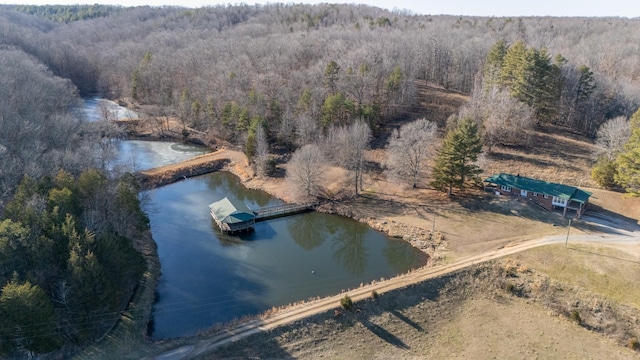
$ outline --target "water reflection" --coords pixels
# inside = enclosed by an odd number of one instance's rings
[[[343,217],[317,213],[310,213],[259,222],[253,232],[234,235],[222,234],[210,217],[208,204],[225,196],[238,198],[252,208],[282,203],[265,193],[244,188],[238,178],[228,173],[221,172],[193,178],[160,188],[150,193],[159,211],[149,214],[153,236],[157,243],[162,269],[161,279],[157,289],[158,297],[154,313],[154,339],[189,335],[220,322],[225,322],[247,315],[256,314],[269,308],[317,296],[326,296],[371,280],[391,276],[421,265],[415,249],[405,242],[395,242],[364,225]]]
[[[294,242],[304,249],[309,251],[323,244],[332,233],[327,225],[327,222],[319,221],[310,214],[299,214],[301,215],[291,217],[290,221],[287,222],[287,227]]]
[[[420,251],[415,251],[415,248],[406,246],[406,242],[401,240],[392,240],[387,243],[387,247],[382,251],[389,265],[394,268],[395,271],[402,274],[408,270],[406,264],[409,263],[422,263],[426,262],[428,258],[426,254]]]
[[[344,269],[353,275],[362,275],[367,264],[367,251],[365,247],[365,236],[364,236],[368,229],[364,228],[355,222],[349,226],[349,232],[343,231],[334,235],[332,239],[333,241],[332,247],[334,250],[333,257],[337,262],[341,263]]]
[[[209,189],[217,195],[217,201],[226,197],[231,197],[243,202],[251,209],[256,209],[267,206],[283,204],[283,202],[269,195],[268,193],[259,191],[246,191],[250,190],[244,187],[237,177],[230,175],[232,176],[210,176],[204,177]]]

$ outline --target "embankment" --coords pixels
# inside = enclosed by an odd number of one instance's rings
[[[173,183],[183,179],[200,175],[223,169],[228,164],[232,161],[230,158],[224,156],[224,149],[213,153],[201,155],[177,164],[169,165],[144,171],[138,173],[137,177],[142,188],[146,190],[155,188]]]

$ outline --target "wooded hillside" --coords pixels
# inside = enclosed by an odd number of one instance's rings
[[[357,114],[375,122],[387,117],[402,114],[415,98],[414,80],[421,79],[448,89],[470,94],[484,67],[490,49],[501,39],[508,46],[519,41],[527,47],[540,50],[551,59],[564,59],[557,64],[565,80],[557,96],[578,97],[576,90],[583,66],[593,73],[593,91],[580,107],[563,102],[548,120],[577,128],[592,135],[604,120],[620,115],[630,116],[638,106],[637,94],[640,77],[639,44],[634,40],[640,26],[637,19],[600,18],[485,18],[438,16],[418,16],[403,12],[393,12],[365,6],[341,5],[290,5],[275,4],[262,6],[225,6],[197,9],[139,7],[120,9],[107,16],[61,24],[39,17],[15,12],[6,6],[0,17],[2,41],[38,58],[57,75],[72,80],[82,94],[98,93],[109,98],[132,97],[141,104],[156,105],[155,112],[178,115],[191,125],[202,129],[213,128],[230,137],[246,131],[257,116],[267,122],[270,138],[288,141],[291,128],[300,128],[307,117],[322,121],[320,125],[343,122]]]
[[[26,350],[40,354],[68,343],[82,344],[103,333],[126,302],[143,270],[140,257],[130,243],[146,227],[146,219],[135,196],[136,186],[109,167],[116,130],[108,121],[87,124],[75,113],[81,97],[96,96],[125,101],[147,118],[179,121],[185,139],[197,132],[208,143],[224,142],[241,146],[263,175],[275,168],[275,161],[269,154],[277,151],[299,170],[309,196],[326,160],[353,173],[355,194],[362,189],[364,153],[373,137],[378,148],[387,147],[391,164],[387,175],[411,181],[414,188],[425,176],[427,163],[435,158],[441,133],[448,132],[446,152],[439,148],[436,187],[450,189],[478,179],[478,152],[500,146],[536,150],[528,135],[551,128],[598,141],[607,157],[603,178],[637,192],[637,145],[640,140],[640,113],[630,125],[628,120],[640,107],[640,19],[604,18],[491,18],[418,15],[357,5],[268,5],[215,6],[201,9],[91,6],[0,6],[0,216],[0,256],[7,261],[0,262],[0,315],[16,314],[9,326],[0,326],[1,353],[14,354]],[[448,119],[431,118],[418,99],[425,86],[463,94],[469,101]],[[32,309],[39,308],[48,328],[38,328]],[[453,162],[463,162],[462,173],[450,174]],[[629,136],[634,142],[612,145],[614,138]],[[87,301],[94,292],[109,297]],[[448,161],[465,152],[463,159]],[[615,160],[624,151],[623,162]]]

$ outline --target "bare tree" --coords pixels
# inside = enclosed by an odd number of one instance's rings
[[[265,130],[263,126],[259,125],[256,130],[255,138],[256,146],[255,161],[258,172],[262,176],[266,175],[267,166],[267,162],[269,158],[269,146]]]
[[[362,188],[362,176],[364,168],[364,153],[369,148],[369,144],[372,134],[369,125],[359,120],[348,126],[334,127],[329,129],[324,148],[333,155],[333,159],[336,164],[352,171],[354,176],[354,186],[356,196]]]
[[[112,121],[117,120],[117,111],[114,107],[112,103],[107,100],[101,99],[99,100],[98,101],[98,109],[100,114],[101,120],[107,121]]]
[[[493,146],[498,144],[507,145],[527,145],[529,140],[529,133],[533,128],[535,119],[533,110],[525,104],[510,96],[509,91],[495,87],[484,88],[486,87],[477,84],[474,92],[468,104],[460,109],[457,119],[471,118],[479,124],[483,130],[482,134],[484,144],[488,147],[489,153]]]
[[[609,160],[613,160],[623,148],[625,143],[627,142],[631,135],[630,124],[626,117],[620,116],[606,122],[597,130],[596,141],[597,148],[595,153],[596,157],[605,157]]]
[[[287,177],[302,190],[308,196],[313,195],[322,181],[325,172],[326,164],[326,160],[322,152],[318,146],[314,144],[308,144],[297,150],[292,156],[287,169]]]
[[[391,136],[387,149],[388,158],[387,161],[387,166],[390,177],[398,181],[407,183],[414,188],[416,188],[420,179],[424,177],[427,167],[427,163],[434,153],[437,140],[437,125],[425,119],[420,119],[413,122],[403,125],[399,130],[395,130]]]
[[[296,126],[296,133],[297,143],[301,146],[317,142],[319,138],[320,130],[318,123],[314,118],[305,114],[302,114],[295,118]]]

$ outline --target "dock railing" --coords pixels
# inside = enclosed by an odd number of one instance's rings
[[[260,221],[274,218],[281,217],[312,210],[318,203],[312,202],[314,203],[310,203],[298,204],[297,203],[291,204],[285,204],[266,207],[261,208],[254,211],[255,217],[255,221]]]

